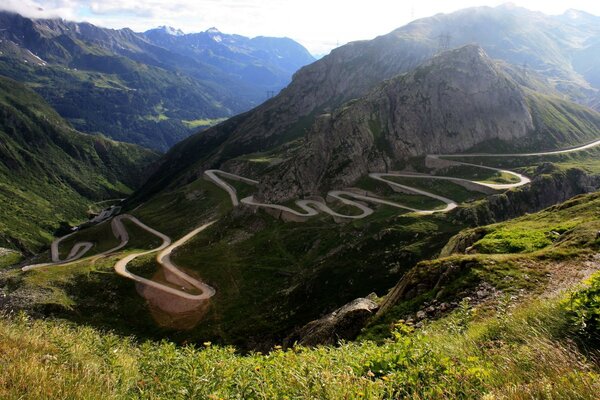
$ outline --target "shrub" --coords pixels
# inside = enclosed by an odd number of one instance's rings
[[[572,294],[566,302],[566,306],[572,321],[578,329],[580,333],[590,340],[591,343],[596,345],[600,344],[600,273],[596,273],[589,281],[589,287]]]

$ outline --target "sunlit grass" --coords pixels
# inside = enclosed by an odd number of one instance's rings
[[[217,346],[207,342],[199,346],[177,346],[166,341],[137,343],[131,339],[57,321],[33,321],[21,315],[0,318],[0,397],[8,399],[27,398],[151,398],[183,399],[188,398],[250,398],[254,399],[295,398],[357,399],[404,398],[433,399],[476,398],[496,399],[555,398],[595,399],[600,387],[598,368],[590,359],[593,353],[584,353],[569,339],[578,336],[577,326],[572,324],[572,312],[556,299],[545,303],[535,302],[516,309],[500,308],[492,317],[478,317],[476,310],[463,308],[417,332],[402,323],[397,326],[393,339],[379,345],[372,342],[344,343],[337,347],[274,349],[267,354],[255,353],[240,356],[234,348]]]

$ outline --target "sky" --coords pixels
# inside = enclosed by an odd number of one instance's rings
[[[324,55],[333,48],[351,41],[369,39],[385,34],[415,19],[475,6],[499,6],[507,0],[300,0],[93,0],[1,0],[0,9],[15,11],[27,16],[44,18],[57,17],[75,21],[86,21],[103,27],[118,28],[128,27],[136,31],[142,31],[166,24],[181,29],[186,33],[200,32],[215,26],[223,33],[235,33],[250,37],[259,36],[289,37],[301,43],[314,55]],[[514,0],[513,4],[548,14],[561,14],[568,9],[573,8],[600,16],[600,0],[549,1],[545,0]]]

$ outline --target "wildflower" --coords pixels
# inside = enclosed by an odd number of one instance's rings
[[[206,347],[210,347],[212,343],[209,341],[207,341],[202,344]]]

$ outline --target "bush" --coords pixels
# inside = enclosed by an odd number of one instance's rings
[[[597,346],[600,344],[600,273],[597,273],[590,279],[588,287],[572,294],[568,300],[566,306],[572,321],[578,329],[581,334],[593,344]]]

